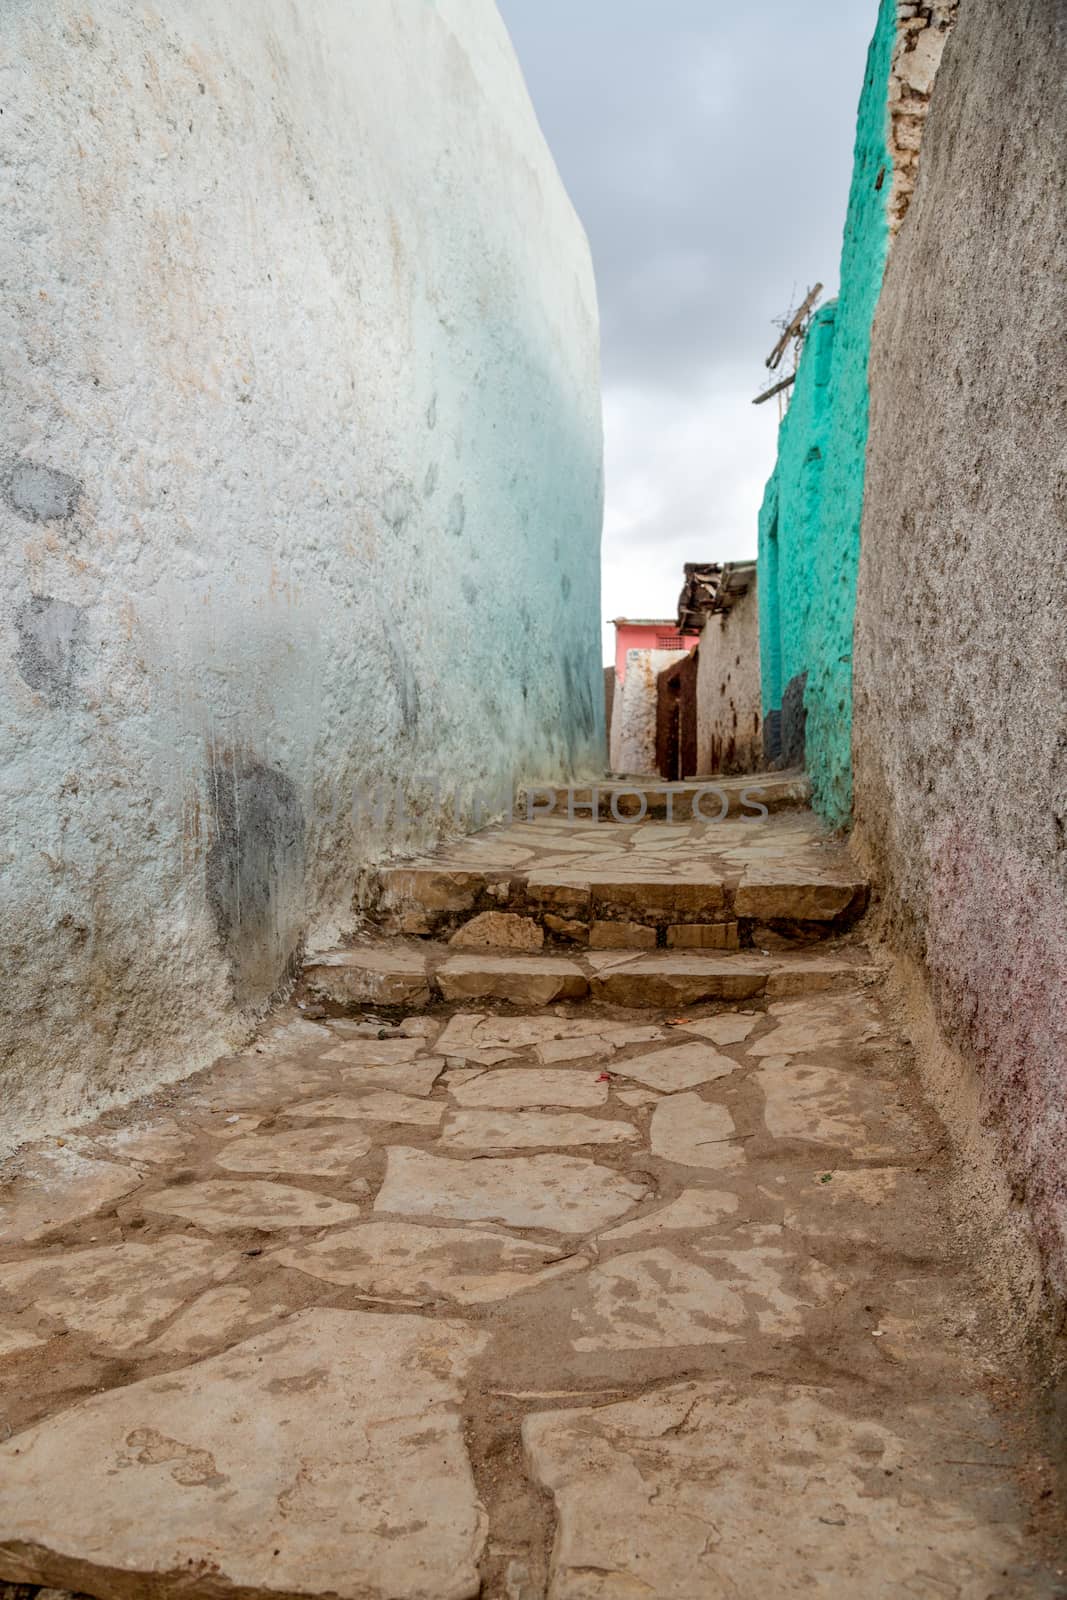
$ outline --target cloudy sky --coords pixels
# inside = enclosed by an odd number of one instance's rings
[[[778,403],[750,405],[768,377],[763,363],[778,336],[773,322],[819,280],[835,291],[857,105],[878,0],[849,0],[826,17],[790,0],[499,0],[548,141],[592,244],[600,297],[607,469],[602,615],[674,615],[684,561],[754,556],[758,507],[774,455]]]

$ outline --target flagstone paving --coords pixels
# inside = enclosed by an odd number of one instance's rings
[[[24,1152],[4,1192],[0,1272],[0,1578],[125,1600],[228,1595],[592,1600],[892,1596],[985,1600],[1063,1592],[1032,1539],[1016,1455],[990,1397],[999,1365],[970,1262],[950,1233],[944,1143],[866,964],[851,988],[643,1012],[573,1001],[521,1012],[439,1007],[421,1016],[279,1017],[248,1050],[147,1101]]]

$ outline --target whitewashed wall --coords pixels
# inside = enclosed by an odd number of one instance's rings
[[[176,0],[162,9],[132,0],[7,0],[0,37],[4,162],[0,167],[0,339],[4,368],[0,514],[6,578],[0,612],[0,768],[2,772],[3,1136],[7,1141],[199,1066],[233,1041],[281,983],[302,942],[349,925],[355,870],[389,846],[350,817],[354,790],[398,777],[418,814],[424,773],[472,785],[600,771],[603,728],[598,576],[601,446],[595,294],[588,247],[541,135],[508,39],[492,0]],[[405,836],[424,843],[438,824],[424,807]]]
[[[680,659],[678,652],[652,649],[635,649],[627,652],[625,679],[616,686],[612,717],[610,751],[610,771],[623,775],[656,775],[656,743],[657,679],[660,672]]]

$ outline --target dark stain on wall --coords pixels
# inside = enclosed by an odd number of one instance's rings
[[[562,663],[564,686],[564,706],[570,714],[569,729],[577,728],[584,739],[589,739],[596,730],[597,718],[590,685],[584,672],[573,663],[570,657],[564,655]],[[575,753],[575,740],[573,731],[568,731],[568,750],[573,760]]]
[[[461,536],[464,530],[466,522],[466,510],[464,498],[461,492],[457,491],[450,498],[446,527],[449,535],[457,538]]]
[[[403,480],[398,479],[390,485],[384,496],[381,509],[383,518],[394,534],[399,535],[404,529],[412,517],[416,503],[414,492],[410,484]]]
[[[780,709],[769,709],[766,714],[763,726],[763,742],[764,760],[767,765],[775,764],[779,759],[781,754],[781,722],[782,714]]]
[[[305,819],[296,788],[284,772],[247,755],[227,752],[218,754],[205,779],[214,810],[215,840],[205,860],[206,891],[221,946],[229,963],[235,998],[239,1004],[265,1000],[277,990],[296,957],[303,927],[306,839]]]
[[[402,722],[405,730],[414,729],[418,723],[420,714],[420,694],[418,682],[401,635],[392,618],[383,607],[378,607],[386,654],[387,677],[391,681],[399,704]]]
[[[615,666],[606,666],[604,670],[605,716],[605,740],[606,744],[605,765],[609,764],[607,752],[610,752],[610,744],[616,684]]]
[[[85,649],[85,608],[45,596],[32,596],[16,611],[15,622],[19,643],[15,656],[16,666],[23,679],[32,690],[42,694],[53,708],[72,703],[77,678],[82,668]]]
[[[806,758],[806,710],[804,697],[808,675],[806,671],[793,677],[784,689],[781,713],[781,740],[780,763],[785,768],[804,767]]]
[[[697,766],[697,660],[695,655],[687,654],[658,674],[657,680],[656,753],[657,772],[667,781],[675,781],[695,774]]]
[[[41,522],[66,519],[72,516],[82,491],[82,484],[70,474],[28,460],[20,459],[9,463],[3,475],[2,484],[4,495],[14,510],[30,521]]]

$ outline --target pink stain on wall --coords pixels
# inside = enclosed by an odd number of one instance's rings
[[[612,620],[616,631],[615,670],[617,682],[621,684],[625,681],[626,659],[627,652],[632,649],[651,650],[677,649],[681,653],[690,649],[699,642],[699,634],[679,634],[676,619],[637,619],[617,618]]]
[[[1040,873],[1023,854],[1001,848],[994,854],[956,824],[945,824],[930,844],[931,889],[927,956],[936,1002],[949,1032],[976,1058],[987,1097],[988,1115],[1002,1131],[1011,1177],[1027,1195],[1040,1237],[1061,1291],[1067,1290],[1067,944],[1061,885]]]

